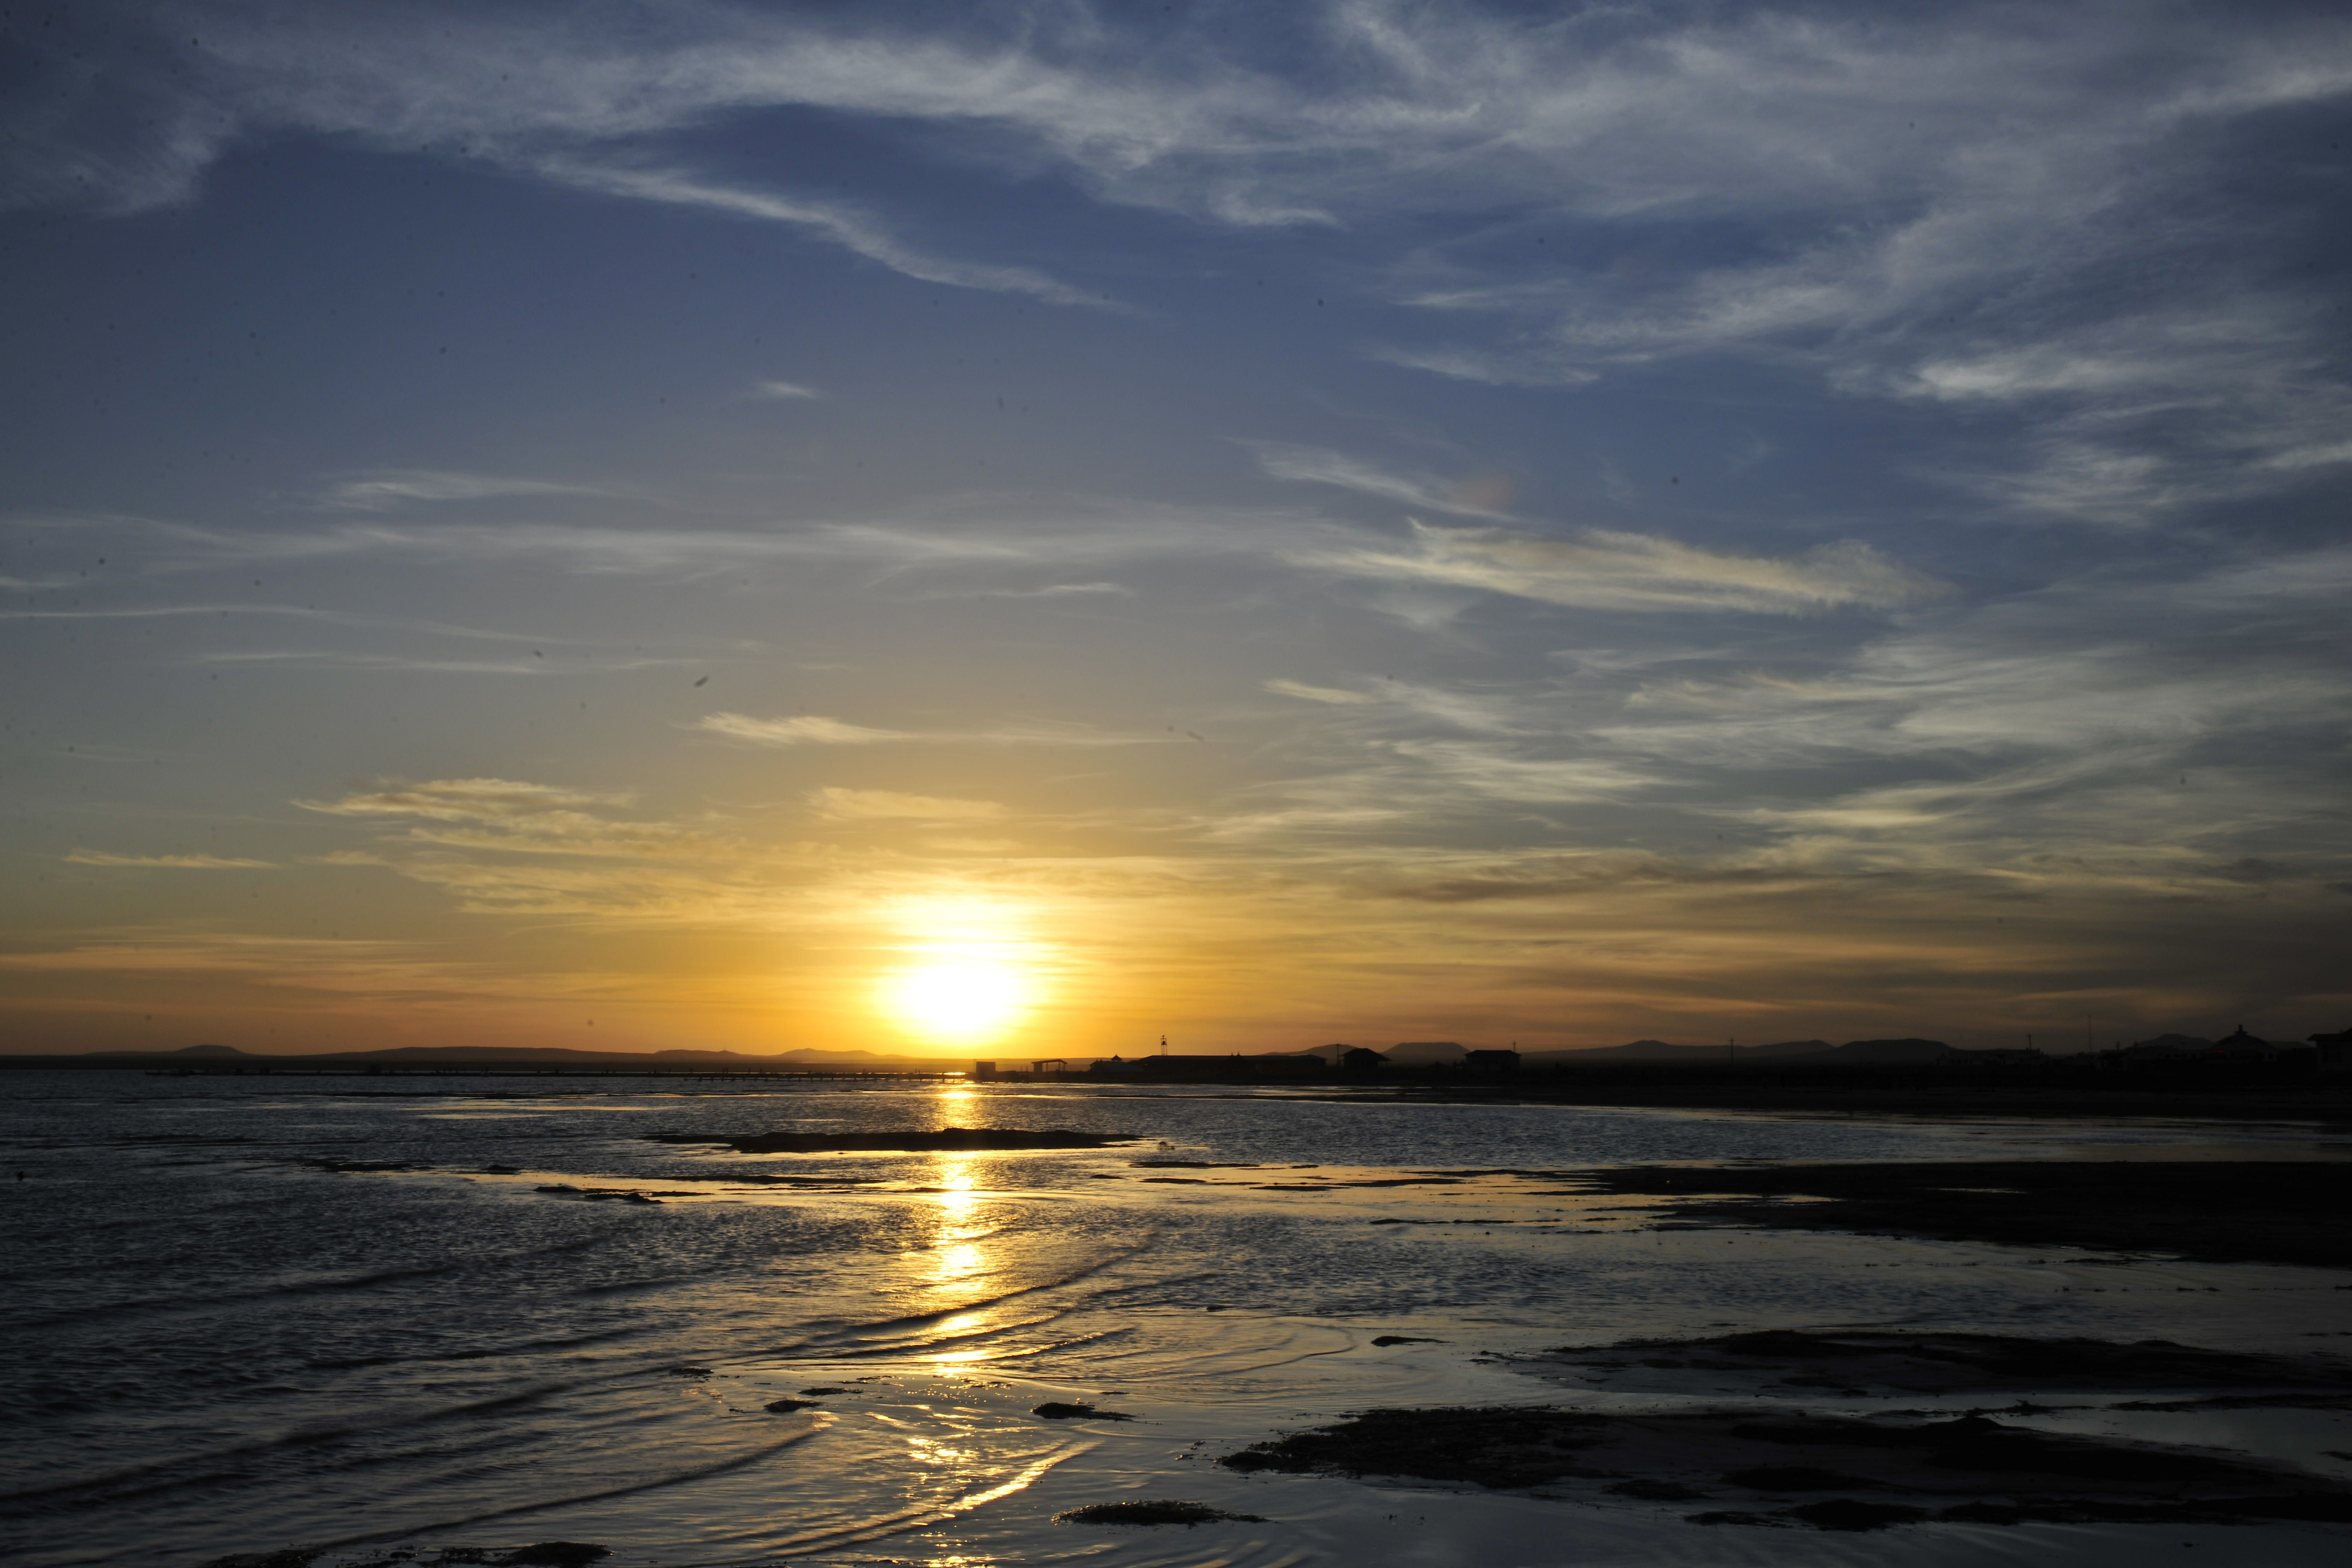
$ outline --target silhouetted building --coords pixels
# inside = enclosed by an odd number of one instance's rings
[[[2352,1028],[2342,1032],[2331,1034],[2315,1034],[2308,1038],[2316,1052],[2316,1065],[2319,1075],[2324,1078],[2352,1076]]]
[[[2342,1038],[2335,1036],[2313,1036],[2311,1045],[2263,1039],[2241,1025],[2230,1035],[2215,1042],[2173,1033],[2140,1042],[2114,1053],[2102,1053],[2105,1059],[2136,1068],[2170,1072],[2288,1073],[2307,1063],[2323,1075],[2328,1072],[2326,1047],[2319,1042]]]
[[[1520,1067],[1520,1054],[1514,1049],[1475,1049],[1466,1053],[1464,1065],[1474,1071],[1495,1072],[1516,1072]]]
[[[971,1075],[972,1081],[987,1081],[995,1079],[997,1076],[997,1063],[993,1060],[975,1060],[972,1065]]]
[[[2213,1042],[2200,1037],[2170,1033],[2148,1040],[2137,1042],[2125,1049],[2125,1055],[2136,1058],[2173,1058],[2208,1053],[2213,1048]]]
[[[1222,1081],[1268,1079],[1287,1079],[1322,1076],[1329,1068],[1322,1058],[1309,1054],[1235,1055],[1161,1055],[1123,1059],[1116,1057],[1092,1063],[1087,1076],[1102,1078],[1127,1077],[1150,1080],[1201,1080]]]
[[[2216,1053],[2234,1058],[2275,1059],[2286,1047],[2253,1036],[2241,1024],[2233,1033],[2216,1042],[2213,1048]]]
[[[2013,1047],[1998,1047],[1963,1050],[1948,1049],[1936,1060],[1944,1064],[1977,1068],[2009,1068],[2047,1066],[2051,1061],[2050,1056],[2037,1048]]]
[[[1378,1071],[1388,1060],[1381,1052],[1365,1047],[1350,1047],[1344,1051],[1337,1060],[1341,1071],[1352,1073],[1369,1073]]]

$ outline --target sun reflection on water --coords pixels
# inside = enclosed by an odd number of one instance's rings
[[[930,1184],[936,1212],[929,1242],[937,1285],[954,1284],[989,1271],[992,1260],[980,1244],[994,1228],[980,1219],[982,1195],[975,1190],[976,1180],[962,1156],[950,1154],[940,1157],[938,1173]]]
[[[983,1199],[970,1156],[945,1152],[935,1159],[929,1195],[934,1206],[927,1255],[932,1269],[926,1289],[950,1291],[971,1287],[994,1271],[997,1261],[985,1243],[998,1228],[982,1216]],[[994,1315],[983,1308],[942,1320],[938,1326],[942,1334],[958,1338],[987,1331]],[[940,1364],[961,1363],[986,1357],[983,1349],[944,1349],[929,1358]]]

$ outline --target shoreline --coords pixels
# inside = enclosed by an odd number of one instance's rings
[[[337,1063],[300,1057],[205,1065],[79,1058],[0,1055],[0,1071],[82,1073],[141,1072],[150,1077],[656,1079],[779,1084],[822,1081],[893,1083],[952,1082],[1003,1091],[1033,1087],[1203,1091],[1280,1088],[1288,1098],[1355,1100],[1376,1095],[1419,1102],[1488,1102],[1837,1117],[2302,1122],[2327,1127],[2352,1126],[2352,1081],[2224,1077],[2210,1082],[2168,1074],[2159,1081],[2126,1082],[1939,1074],[1901,1068],[1576,1068],[1476,1075],[1448,1069],[1306,1077],[1279,1080],[1244,1075],[1140,1081],[1096,1078],[1083,1072],[1011,1075],[974,1081],[966,1070],[850,1067],[776,1068],[722,1066],[518,1062]]]

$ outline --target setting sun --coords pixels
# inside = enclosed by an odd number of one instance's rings
[[[1024,987],[1018,974],[1003,965],[982,960],[956,960],[930,963],[896,977],[887,990],[890,1010],[910,1031],[966,1042],[992,1036],[1006,1027],[1022,1009]]]
[[[876,998],[879,1011],[907,1035],[933,1047],[966,1047],[999,1037],[1024,1019],[1037,1004],[1039,963],[1045,954],[1031,933],[1031,911],[988,900],[945,897],[915,898],[895,906],[892,918],[899,931],[898,963],[881,976]]]

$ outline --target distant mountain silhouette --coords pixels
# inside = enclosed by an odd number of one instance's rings
[[[2180,1053],[2200,1053],[2211,1049],[2215,1042],[2204,1038],[2175,1033],[2168,1033],[2147,1040],[2137,1042],[2129,1048],[2133,1051],[2156,1055]]]
[[[669,1048],[653,1052],[597,1051],[563,1047],[409,1047],[354,1051],[254,1053],[224,1045],[206,1044],[170,1050],[86,1052],[87,1056],[110,1059],[152,1060],[160,1063],[188,1060],[243,1060],[262,1063],[311,1062],[325,1065],[463,1065],[511,1063],[520,1066],[656,1067],[689,1069],[698,1067],[778,1070],[801,1070],[836,1067],[891,1071],[938,1070],[969,1064],[968,1059],[887,1056],[866,1050],[796,1049],[765,1056],[721,1049]]]

